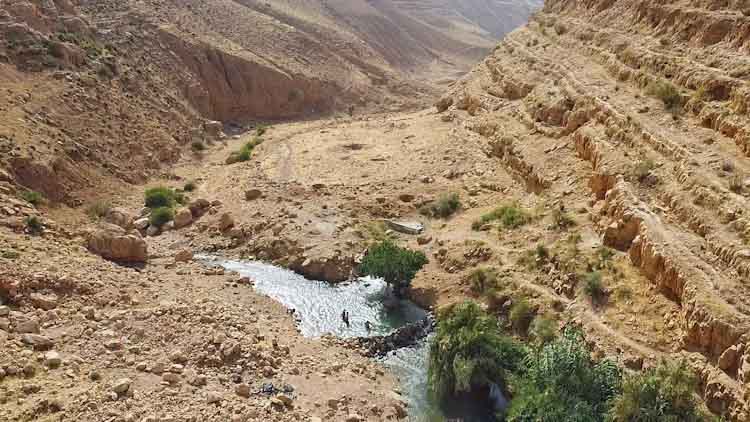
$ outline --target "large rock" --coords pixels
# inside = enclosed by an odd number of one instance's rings
[[[200,217],[206,213],[211,206],[211,204],[207,199],[198,198],[200,199],[193,200],[188,206],[194,218]]]
[[[191,210],[188,208],[180,208],[176,213],[174,219],[174,228],[179,229],[188,225],[192,223],[193,217]]]
[[[88,249],[92,252],[103,257],[114,261],[125,262],[145,262],[148,257],[147,243],[137,234],[128,234],[125,230],[118,226],[110,224],[102,224],[98,229],[90,234],[88,240]]]
[[[226,136],[223,131],[223,124],[218,121],[206,121],[203,125],[204,132],[207,139],[212,141],[224,139]]]
[[[126,230],[130,228],[133,223],[133,217],[125,210],[121,208],[111,208],[107,213],[105,217],[105,221],[112,224],[120,227]]]

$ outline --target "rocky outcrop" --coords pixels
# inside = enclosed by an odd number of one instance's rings
[[[148,248],[145,241],[137,232],[133,233],[129,233],[120,227],[110,224],[102,223],[98,229],[89,234],[87,245],[90,251],[107,259],[120,262],[135,263],[144,263],[148,258]]]
[[[383,336],[361,337],[346,341],[352,346],[360,349],[365,356],[372,357],[384,357],[390,352],[402,348],[411,347],[417,344],[429,335],[434,329],[436,325],[435,318],[431,315],[427,315],[426,317],[416,322],[410,323],[398,328],[388,335]]]
[[[298,260],[290,266],[292,270],[311,280],[319,280],[337,283],[351,279],[355,261],[353,256],[337,255],[330,257],[320,257],[316,258],[312,257],[305,258]]]

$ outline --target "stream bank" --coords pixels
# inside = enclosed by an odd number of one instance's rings
[[[355,347],[368,346],[371,338],[385,339],[386,343],[399,333],[413,334],[422,338],[407,346],[388,351],[377,349],[370,355],[376,356],[399,380],[403,397],[408,406],[409,420],[417,422],[443,420],[458,418],[466,422],[482,422],[494,420],[480,403],[461,401],[440,406],[428,397],[427,374],[429,351],[429,338],[423,335],[433,328],[434,322],[426,311],[408,300],[402,300],[394,307],[384,307],[383,301],[387,286],[383,280],[366,277],[348,283],[333,285],[325,282],[309,280],[289,270],[259,262],[231,260],[203,256],[199,258],[208,265],[219,266],[251,279],[257,291],[276,300],[295,314],[299,331],[306,337],[318,338],[326,336],[334,336]],[[348,325],[341,320],[343,310],[349,311],[350,321]],[[366,327],[365,322],[370,322],[370,331]],[[374,343],[382,346],[383,340]]]

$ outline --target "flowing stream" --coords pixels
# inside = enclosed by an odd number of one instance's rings
[[[252,279],[256,290],[278,301],[295,312],[298,322],[298,327],[303,335],[314,338],[328,333],[341,337],[361,337],[387,334],[405,324],[418,321],[427,316],[425,311],[409,301],[401,301],[396,308],[386,308],[382,305],[386,285],[381,279],[363,278],[350,283],[334,285],[324,282],[308,280],[294,272],[271,265],[252,261],[236,261],[203,256],[202,260],[210,265],[217,265]],[[399,349],[388,354],[382,361],[398,377],[403,395],[408,404],[409,420],[414,422],[441,421],[449,419],[427,396],[428,339],[413,347]],[[474,403],[457,401],[448,406],[452,418],[458,418],[466,422],[482,422],[493,420]],[[340,316],[345,309],[350,315],[350,326],[345,325]],[[364,324],[367,320],[372,325],[369,333]]]

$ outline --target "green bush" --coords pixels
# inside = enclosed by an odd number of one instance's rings
[[[153,210],[149,218],[149,223],[157,227],[161,227],[168,222],[174,220],[174,212],[172,208],[168,207],[161,207],[153,209]]]
[[[431,392],[440,399],[445,399],[458,394],[487,386],[491,383],[503,383],[510,373],[518,370],[526,352],[522,346],[500,332],[496,320],[490,316],[475,303],[469,301],[452,307],[440,315],[436,333],[430,345],[428,376],[428,384]]]
[[[177,196],[175,191],[167,187],[160,186],[145,190],[145,206],[149,208],[172,207],[177,202],[176,198]]]
[[[31,234],[40,234],[43,232],[44,228],[42,221],[36,216],[28,216],[25,220],[25,224],[28,232]]]
[[[44,201],[44,196],[40,192],[29,190],[20,193],[20,197],[27,202],[35,206],[41,205]]]
[[[111,202],[104,200],[100,200],[93,203],[88,206],[86,211],[87,215],[93,219],[99,219],[103,218],[108,214],[112,207]]]
[[[557,329],[555,321],[545,316],[538,316],[532,321],[530,332],[531,337],[539,344],[546,344],[554,340],[557,336]]]
[[[656,165],[652,160],[648,159],[644,159],[639,161],[635,164],[633,172],[636,179],[640,182],[645,182],[651,174],[651,172],[655,169]]]
[[[622,384],[622,392],[613,399],[609,413],[609,422],[628,422],[632,421],[653,422],[702,422],[710,419],[699,410],[699,406],[695,394],[699,382],[683,361],[669,363],[663,362],[655,368],[627,377]]]
[[[603,302],[606,297],[606,290],[604,286],[602,281],[602,277],[601,273],[597,271],[593,271],[585,275],[584,293],[591,299],[594,304],[599,304]]]
[[[507,422],[599,422],[604,420],[608,410],[608,402],[618,393],[621,380],[621,373],[617,366],[609,361],[595,362],[586,346],[584,337],[580,330],[568,328],[560,338],[530,353],[525,360],[526,371],[513,377],[514,398],[507,413]]]
[[[494,221],[499,220],[504,228],[513,229],[528,223],[531,219],[527,212],[517,205],[512,204],[499,207],[489,213],[482,215],[479,220],[475,221],[472,225],[473,230],[479,230],[485,225]]]
[[[420,251],[415,251],[397,246],[396,244],[389,240],[385,240],[368,249],[368,251],[360,266],[360,270],[362,274],[383,278],[388,284],[393,286],[396,293],[399,294],[402,289],[409,286],[415,275],[422,267],[428,263],[426,256]]]
[[[239,151],[232,152],[225,162],[228,164],[233,164],[239,162],[244,162],[249,161],[252,156],[252,152],[254,151],[254,148],[262,143],[262,139],[256,137],[256,138],[246,143],[241,147]]]
[[[186,183],[183,188],[183,191],[188,192],[192,192],[196,190],[197,188],[196,182],[190,181]]]
[[[471,273],[468,278],[472,292],[479,295],[485,295],[487,292],[496,288],[498,284],[498,275],[495,269],[489,268],[478,268]]]
[[[542,244],[538,244],[536,248],[525,251],[523,255],[519,258],[518,263],[529,268],[533,268],[537,269],[541,267],[548,262],[549,256],[549,249]]]
[[[460,207],[460,199],[458,194],[454,193],[441,195],[437,200],[425,205],[420,208],[419,212],[423,215],[434,218],[447,218],[456,212]]]
[[[522,298],[513,302],[509,315],[509,320],[515,332],[521,335],[526,335],[530,325],[534,317],[534,311],[526,299]]]
[[[565,212],[558,208],[553,211],[553,224],[556,229],[561,230],[566,230],[571,227],[575,226],[575,221]]]
[[[256,136],[260,137],[261,136],[262,136],[267,132],[268,128],[267,126],[263,124],[259,124],[256,129]]]
[[[12,260],[16,259],[20,257],[20,253],[14,250],[1,250],[0,253],[0,257],[7,259]]]
[[[648,85],[646,89],[647,93],[661,100],[667,109],[674,110],[681,108],[683,101],[680,91],[671,83],[667,81],[654,81]]]
[[[191,143],[191,147],[192,151],[196,152],[196,153],[204,151],[206,148],[205,144],[201,141],[196,140]]]

